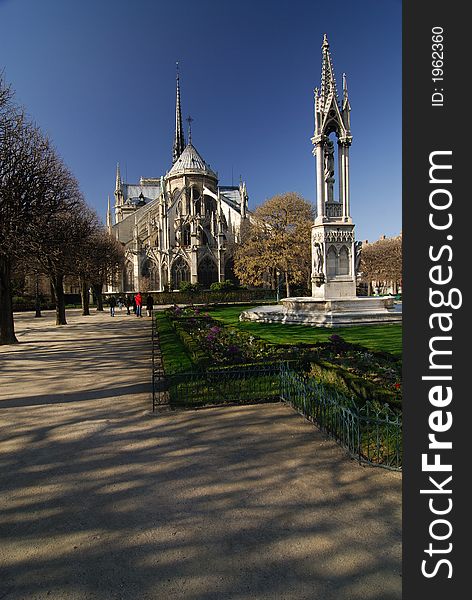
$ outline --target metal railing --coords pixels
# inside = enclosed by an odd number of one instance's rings
[[[152,330],[151,334],[152,342],[152,398],[153,412],[159,406],[169,405],[169,396],[163,363],[161,350],[159,340],[159,332],[155,315],[155,311],[152,311]]]
[[[170,375],[167,379],[167,388],[169,395],[169,400],[172,406],[195,406],[209,404],[267,402],[280,400],[280,366],[276,364],[267,364],[238,365],[233,367],[211,368],[203,370],[194,370]]]
[[[360,407],[351,399],[344,396],[335,390],[301,374],[282,363],[280,370],[280,398],[300,412],[341,445],[360,462],[395,470],[400,470],[402,465],[402,416],[385,405],[381,406],[368,401]]]

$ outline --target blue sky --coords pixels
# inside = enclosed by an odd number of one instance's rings
[[[377,239],[381,234],[396,235],[401,231],[401,0],[341,0],[331,3],[318,1],[206,0],[0,0],[0,67],[15,90],[18,101],[51,138],[79,182],[87,200],[104,220],[108,194],[113,199],[116,163],[120,163],[123,177],[129,181],[163,175],[170,168],[174,125],[176,60],[180,65],[183,117],[193,116],[192,141],[205,160],[218,172],[221,185],[237,184],[240,174],[247,184],[250,209],[275,194],[293,190],[315,203],[315,171],[310,138],[313,134],[313,88],[320,85],[322,33],[328,34],[339,90],[343,71],[347,73],[350,97],[353,144],[351,150],[351,204],[357,239]]]

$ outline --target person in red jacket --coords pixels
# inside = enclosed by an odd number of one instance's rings
[[[141,317],[142,315],[142,297],[140,292],[138,291],[136,295],[134,297],[136,305],[136,316]]]

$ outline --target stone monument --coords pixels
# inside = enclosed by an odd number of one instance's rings
[[[314,90],[315,131],[312,140],[316,162],[317,197],[316,216],[312,231],[311,249],[312,257],[312,296],[281,299],[281,305],[261,307],[243,312],[240,319],[269,322],[303,323],[322,326],[340,326],[375,323],[390,321],[401,321],[401,313],[395,310],[393,297],[356,297],[356,271],[359,261],[359,244],[355,242],[354,227],[350,212],[349,151],[352,141],[350,126],[350,107],[346,77],[343,73],[343,91],[342,104],[339,100],[328,41],[325,33],[322,46],[322,64],[321,87]],[[338,182],[337,200],[335,198],[336,174]],[[337,144],[337,174],[336,169],[335,140]]]

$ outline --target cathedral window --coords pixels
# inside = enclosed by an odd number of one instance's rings
[[[149,273],[149,277],[150,289],[154,291],[155,291],[159,290],[160,286],[159,268],[158,267],[155,263],[153,263],[150,269]]]
[[[142,263],[141,268],[141,277],[148,278],[150,273],[150,265],[149,260],[145,259]]]
[[[198,282],[205,287],[209,287],[213,282],[218,282],[218,271],[217,266],[214,260],[207,255],[199,262],[198,268]]]
[[[126,265],[125,270],[125,291],[134,291],[134,269],[132,263],[128,262]]]
[[[187,262],[180,256],[176,258],[176,259],[172,265],[172,271],[171,269],[172,277],[172,281],[173,289],[179,289],[182,283],[186,281],[190,281],[190,270]]]

